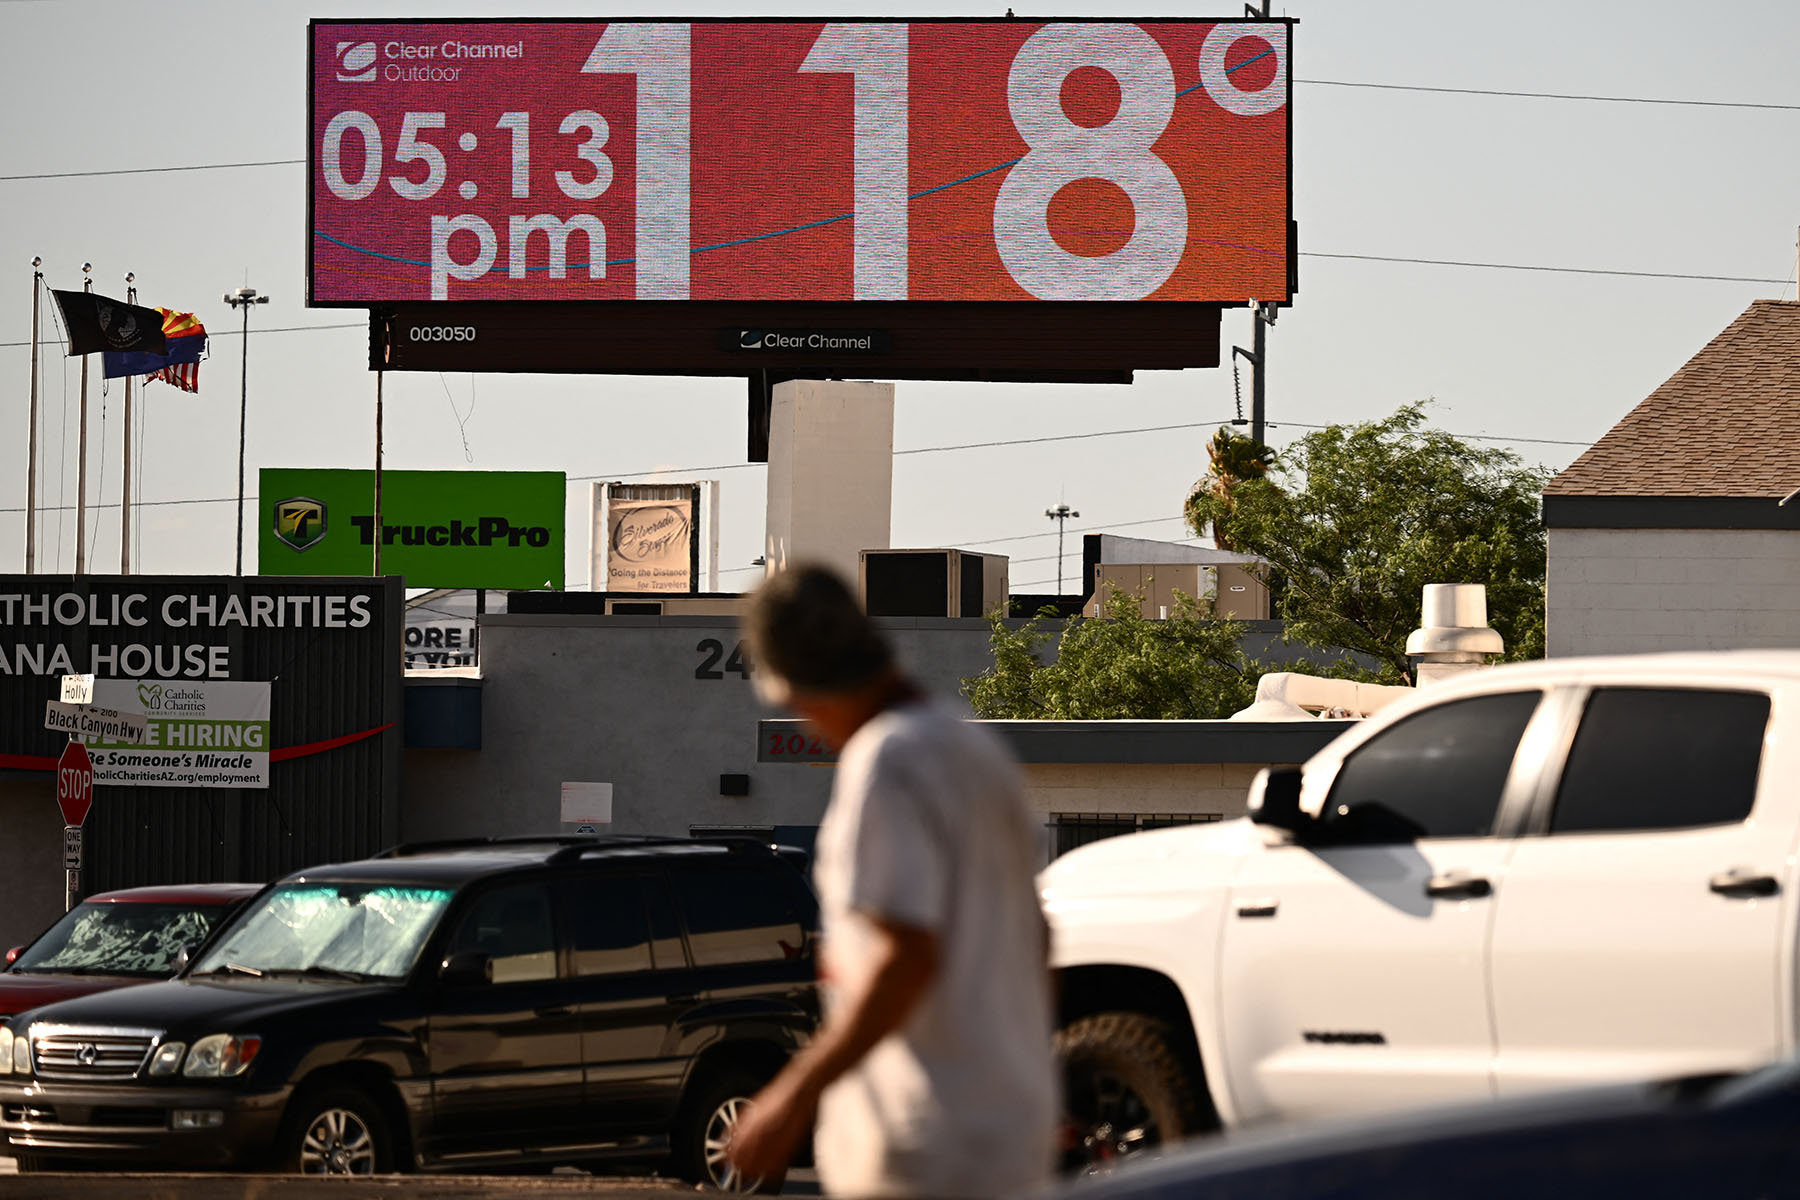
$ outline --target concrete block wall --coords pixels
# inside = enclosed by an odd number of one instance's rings
[[[1760,530],[1555,529],[1549,530],[1546,608],[1547,653],[1551,656],[1713,649],[1800,647],[1800,532]]]
[[[1026,763],[1023,768],[1032,809],[1045,815],[1105,812],[1127,814],[1215,814],[1227,818],[1244,815],[1249,787],[1257,771],[1266,764],[1220,763],[1165,764],[1149,763]]]

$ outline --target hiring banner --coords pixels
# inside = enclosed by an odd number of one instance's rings
[[[102,679],[95,681],[95,706],[142,714],[145,727],[141,742],[89,741],[95,783],[161,787],[262,788],[269,787],[271,683],[165,678],[161,679]]]

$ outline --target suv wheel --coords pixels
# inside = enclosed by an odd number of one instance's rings
[[[767,1080],[745,1070],[731,1070],[703,1082],[683,1105],[673,1132],[674,1167],[677,1174],[692,1183],[708,1185],[726,1193],[778,1193],[786,1175],[785,1169],[773,1176],[753,1179],[741,1175],[725,1156],[730,1137],[751,1098]]]
[[[1065,1108],[1061,1144],[1064,1170],[1088,1174],[1108,1172],[1118,1160],[1151,1151],[1200,1131],[1196,1105],[1173,1045],[1172,1031],[1166,1023],[1136,1013],[1112,1012],[1083,1017],[1057,1033],[1054,1046],[1063,1071]]]
[[[294,1103],[281,1149],[281,1167],[288,1172],[313,1175],[369,1175],[392,1172],[393,1148],[385,1119],[378,1106],[364,1093],[354,1088],[340,1087],[302,1094]]]

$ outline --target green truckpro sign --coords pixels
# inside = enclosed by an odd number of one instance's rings
[[[374,471],[265,468],[260,471],[259,573],[271,576],[352,576],[373,574],[376,537],[381,541],[380,573],[403,576],[408,587],[503,589],[563,588],[565,475],[554,472],[383,471],[380,529],[374,517]]]

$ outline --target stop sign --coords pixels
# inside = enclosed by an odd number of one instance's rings
[[[57,767],[57,797],[67,826],[82,826],[91,804],[93,789],[93,770],[90,757],[85,745],[71,741],[60,756]]]

